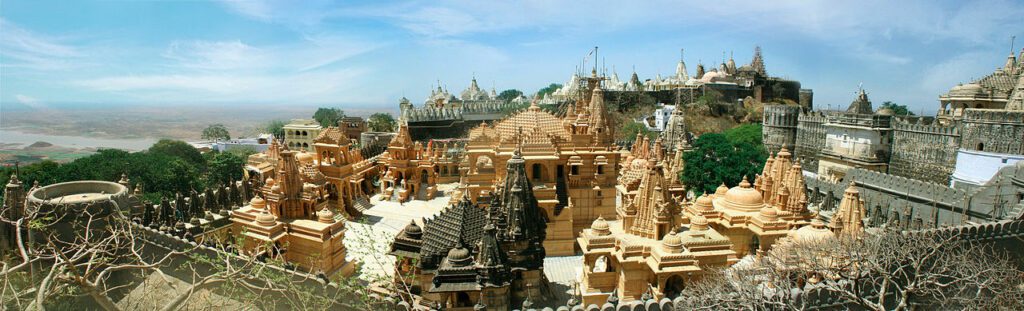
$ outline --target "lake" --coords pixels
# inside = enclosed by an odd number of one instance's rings
[[[147,149],[159,139],[152,138],[130,139],[98,138],[94,137],[69,136],[26,133],[12,130],[0,129],[0,143],[11,143],[22,144],[22,147],[41,141],[64,147],[75,148],[112,148],[136,151]]]

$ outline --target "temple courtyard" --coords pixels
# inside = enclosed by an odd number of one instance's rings
[[[383,201],[379,194],[373,196],[370,201],[373,207],[365,211],[364,218],[346,222],[348,230],[344,242],[349,251],[347,259],[360,262],[359,278],[372,284],[381,284],[393,280],[395,257],[387,254],[389,246],[398,232],[416,218],[429,218],[437,214],[449,204],[451,190],[457,187],[458,183],[438,184],[439,196],[427,201],[414,200],[403,203]],[[582,267],[581,256],[547,256],[544,261],[544,271],[557,297],[554,301],[538,302],[541,306],[561,306],[568,300],[573,291],[573,285],[581,279]]]

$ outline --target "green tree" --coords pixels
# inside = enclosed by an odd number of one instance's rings
[[[368,119],[368,126],[371,131],[378,132],[392,132],[396,130],[397,123],[394,118],[390,113],[373,113]]]
[[[636,138],[637,134],[641,134],[648,137],[653,140],[657,138],[657,133],[650,131],[644,124],[637,122],[630,122],[623,125],[621,131],[619,131],[620,139],[624,141],[632,143]]]
[[[155,154],[164,155],[184,160],[193,165],[203,167],[206,161],[200,151],[189,144],[180,140],[162,139],[148,149],[148,153]]]
[[[906,105],[901,105],[894,103],[890,101],[885,101],[879,109],[883,109],[887,108],[892,110],[895,115],[904,116],[914,116],[915,114],[908,109]]]
[[[508,89],[500,92],[497,98],[506,101],[510,101],[515,99],[523,95],[523,92],[516,89]]]
[[[226,127],[222,124],[213,124],[205,128],[202,132],[201,138],[207,140],[230,140],[230,134]]]
[[[282,120],[272,120],[265,124],[262,130],[273,135],[276,139],[282,139],[286,133],[283,128],[286,124],[286,122]]]
[[[346,116],[343,110],[336,108],[327,108],[321,107],[314,113],[313,118],[315,120],[323,127],[338,126],[338,121]]]
[[[763,151],[763,146],[747,143],[730,141],[725,134],[710,133],[699,136],[693,143],[693,149],[683,155],[686,164],[680,178],[682,182],[695,191],[703,191],[711,194],[722,183],[734,187],[745,176],[751,179],[760,172],[767,156]]]
[[[743,124],[732,128],[723,132],[727,140],[736,145],[742,144],[763,147],[762,126],[759,124]]]
[[[537,96],[543,98],[545,95],[550,94],[562,87],[562,84],[552,83],[551,84],[537,91]]]
[[[243,171],[243,167],[245,164],[245,158],[239,154],[228,152],[219,152],[213,156],[209,163],[209,168],[207,180],[211,184],[223,185],[231,181],[241,180]]]

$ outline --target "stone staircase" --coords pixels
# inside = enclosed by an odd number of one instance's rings
[[[372,205],[367,197],[364,196],[353,199],[352,204],[353,204],[353,208],[361,214],[365,214],[366,211],[373,207]]]

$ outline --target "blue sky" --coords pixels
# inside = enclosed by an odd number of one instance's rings
[[[723,54],[734,53],[737,63],[747,63],[756,44],[763,48],[769,74],[796,79],[815,91],[815,106],[846,106],[861,82],[876,104],[888,99],[931,114],[937,105],[937,96],[957,83],[984,76],[1005,62],[1012,36],[1018,36],[1017,52],[1024,43],[1024,1],[722,1],[706,2],[656,1],[633,3],[626,1],[404,1],[400,2],[310,1],[13,1],[0,1],[0,104],[36,107],[111,104],[144,105],[247,105],[254,104],[327,105],[364,109],[394,109],[403,95],[420,104],[439,79],[452,92],[462,91],[474,74],[483,87],[517,88],[530,93],[552,82],[563,83],[592,46],[599,46],[604,62],[626,79],[634,67],[641,77],[672,74],[682,47],[692,75],[699,60],[707,65],[721,62]]]

